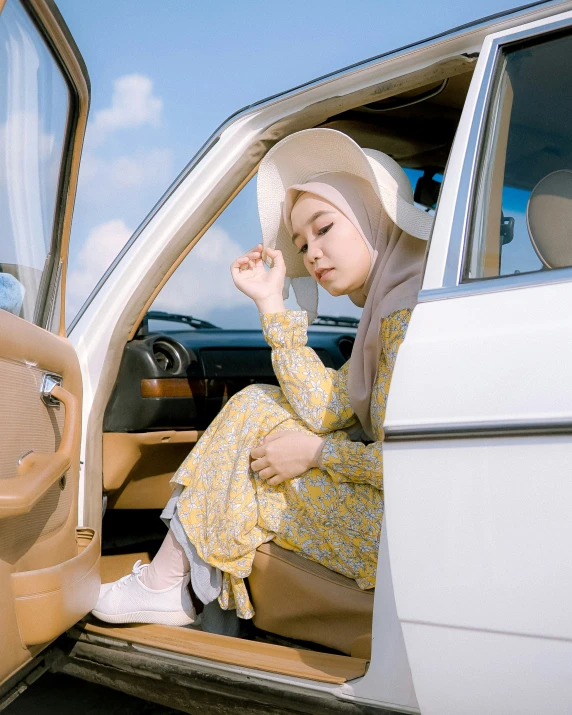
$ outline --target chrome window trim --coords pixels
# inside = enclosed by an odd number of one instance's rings
[[[181,172],[170,185],[122,248],[96,285],[67,328],[67,335],[69,336],[91,304],[99,291],[115,268],[148,225],[187,177],[217,143],[225,131],[233,124],[255,110],[269,107],[291,96],[341,78],[385,60],[399,57],[414,49],[420,49],[444,38],[451,39],[461,36],[469,29],[475,30],[501,18],[516,17],[534,8],[556,6],[560,5],[560,0],[539,0],[475,20],[430,37],[381,54],[324,75],[280,93],[273,95],[241,108],[224,120],[198,150]]]
[[[532,420],[510,421],[491,421],[475,422],[443,423],[424,425],[407,425],[395,427],[388,426],[384,428],[385,442],[398,442],[420,440],[460,439],[497,438],[523,436],[572,434],[572,420],[550,420],[536,421]]]
[[[418,302],[421,303],[489,293],[494,293],[553,284],[572,282],[572,267],[568,268],[554,269],[493,278],[485,278],[457,285],[457,286],[423,290],[419,294]]]
[[[515,281],[520,275],[478,280],[484,287],[480,290],[472,283],[461,283],[466,250],[470,237],[470,224],[476,199],[475,190],[479,162],[485,149],[484,140],[489,121],[491,102],[494,98],[493,90],[498,76],[497,72],[499,61],[503,57],[502,50],[512,44],[564,30],[572,27],[572,17],[549,22],[541,26],[524,30],[495,39],[492,43],[483,73],[483,77],[475,107],[474,118],[469,134],[468,145],[470,149],[465,156],[462,167],[457,196],[464,199],[457,202],[453,216],[449,243],[443,278],[443,289],[460,294],[484,292],[492,292],[496,289],[491,284],[499,286],[497,290],[507,290],[500,282],[506,280]],[[441,289],[424,290],[424,301],[430,300],[429,294],[438,294]],[[469,286],[469,291],[465,291],[465,286]]]

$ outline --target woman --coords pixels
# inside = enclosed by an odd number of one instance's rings
[[[382,442],[384,413],[392,370],[420,287],[422,265],[432,218],[414,206],[410,184],[401,168],[382,152],[363,150],[346,135],[329,129],[310,129],[289,136],[274,147],[261,163],[258,176],[258,202],[264,241],[230,266],[236,286],[256,302],[280,387],[254,385],[233,396],[172,478],[174,493],[162,516],[171,528],[151,566],[135,565],[132,573],[114,584],[104,584],[94,615],[112,623],[145,622],[185,625],[196,618],[187,587],[189,580],[197,597],[206,605],[202,627],[219,632],[236,632],[233,608],[240,619],[251,619],[254,613],[243,578],[249,576],[257,546],[271,540],[348,577],[364,589],[373,588],[383,513]],[[364,309],[350,361],[338,371],[325,368],[312,349],[305,347],[307,323],[317,312],[318,282],[332,295],[346,295]],[[284,285],[291,280],[301,311],[286,311],[283,298]]]

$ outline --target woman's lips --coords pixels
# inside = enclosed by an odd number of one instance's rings
[[[324,269],[317,271],[316,272],[316,276],[319,282],[322,282],[334,269],[332,268],[328,268],[330,269]]]

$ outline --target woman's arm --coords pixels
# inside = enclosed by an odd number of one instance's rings
[[[382,442],[378,441],[367,445],[360,442],[352,442],[345,432],[338,432],[326,436],[321,454],[320,466],[341,481],[345,481],[357,483],[367,483],[383,490],[383,471]]]
[[[383,425],[391,380],[399,348],[404,340],[411,315],[411,310],[403,309],[393,313],[382,320],[380,327],[380,335],[382,347],[376,380],[372,392],[371,413],[372,423],[376,434],[380,439],[368,445],[358,442],[352,442],[345,432],[337,432],[326,437],[321,453],[320,466],[344,481],[350,481],[358,483],[368,483],[383,489],[383,466],[382,453]]]
[[[306,346],[307,338],[307,314],[303,311],[285,311],[274,313],[265,313],[261,315],[262,326],[265,338],[272,349],[272,363],[281,387],[288,401],[298,416],[309,428],[318,433],[326,433],[347,427],[355,423],[356,419],[350,404],[347,388],[347,374],[349,361],[339,370],[326,368],[313,349]]]
[[[259,244],[232,263],[231,271],[236,287],[254,300],[261,315],[265,338],[273,349],[272,357],[274,369],[284,393],[293,409],[309,428],[318,433],[324,433],[349,426],[356,421],[351,408],[347,391],[347,364],[339,372],[325,367],[314,351],[306,346],[307,336],[307,317],[304,311],[286,311],[282,296],[285,274],[285,265],[281,252],[269,248],[265,250],[272,263],[270,269],[266,268],[263,261],[263,246]]]

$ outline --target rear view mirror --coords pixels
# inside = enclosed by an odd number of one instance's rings
[[[415,188],[414,197],[415,202],[430,209],[434,209],[437,203],[439,192],[442,184],[432,178],[437,171],[430,169],[426,169],[423,174],[418,180]]]

